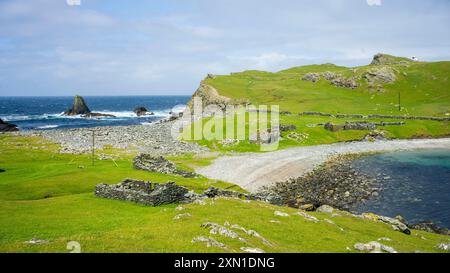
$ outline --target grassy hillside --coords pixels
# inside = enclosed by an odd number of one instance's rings
[[[373,114],[399,116],[423,116],[450,117],[450,62],[417,62],[404,58],[380,54],[382,63],[352,68],[342,67],[331,64],[300,66],[274,73],[259,71],[248,71],[227,75],[208,77],[202,83],[213,87],[221,95],[229,98],[236,102],[246,101],[255,105],[280,105],[280,111],[289,111],[293,115],[280,115],[281,125],[294,125],[298,128],[289,132],[282,132],[281,148],[322,144],[363,139],[371,131],[349,131],[331,132],[326,130],[321,126],[315,127],[310,125],[331,122],[337,124],[349,121],[360,121],[361,119],[306,116],[297,116],[301,112],[322,112],[332,114],[353,114],[368,115]],[[377,128],[388,138],[397,139],[450,137],[450,123],[446,121],[412,120],[399,120],[398,119],[365,119],[365,121],[374,122],[405,121],[405,126],[386,126]],[[247,141],[231,145],[223,145],[220,140],[202,140],[198,142],[214,150],[225,151],[259,151],[260,147]],[[333,84],[333,79],[327,78],[327,74],[355,83],[357,88],[339,87]],[[318,75],[319,79],[313,82],[304,78],[311,74]],[[302,134],[302,139],[291,139],[292,134]],[[185,136],[189,136],[192,131],[185,129]],[[401,107],[399,108],[399,94]]]
[[[219,90],[220,95],[234,99],[243,99],[258,105],[263,104],[270,105],[275,104],[280,105],[281,111],[290,111],[296,113],[306,111],[318,111],[331,113],[362,114],[426,115],[433,116],[444,116],[450,112],[450,62],[421,62],[405,61],[399,64],[373,65],[351,68],[337,66],[330,64],[301,66],[274,73],[259,71],[248,71],[206,79],[204,82]],[[328,71],[338,73],[347,78],[354,78],[359,85],[356,89],[336,87],[323,77],[316,83],[302,80],[303,76],[308,73],[323,73]],[[395,83],[380,83],[382,92],[370,87],[363,75],[372,69],[388,68],[393,71],[396,77]],[[402,110],[398,112],[398,95],[400,91]]]
[[[101,182],[114,183],[127,177],[163,182],[174,179],[180,184],[199,191],[211,185],[211,181],[202,178],[187,179],[133,170],[131,164],[131,156],[122,154],[115,164],[110,160],[97,162],[95,166],[91,166],[89,156],[63,155],[56,153],[56,146],[41,139],[0,135],[0,167],[6,171],[0,174],[0,252],[69,252],[66,247],[69,241],[80,242],[82,252],[241,252],[241,247],[256,247],[269,252],[355,252],[353,245],[359,242],[366,243],[386,236],[393,241],[381,241],[401,252],[438,252],[437,245],[448,241],[449,237],[415,231],[410,236],[392,230],[390,226],[354,217],[342,212],[334,216],[321,213],[309,213],[320,220],[317,224],[295,214],[296,210],[285,207],[277,207],[259,202],[249,202],[233,199],[208,200],[205,204],[183,205],[184,210],[176,210],[177,204],[158,207],[147,207],[125,202],[96,198],[93,194],[94,185]],[[253,229],[270,242],[269,246],[260,239],[250,236],[239,230],[235,230],[246,242],[217,235],[211,235],[207,229],[200,226],[206,222],[237,224],[247,229]],[[208,247],[203,243],[191,243],[192,239],[198,236],[209,236],[225,244],[227,248]],[[208,159],[197,159],[191,156],[182,156],[178,160],[188,165],[206,163]],[[42,244],[29,244],[25,242],[33,238],[50,241]],[[230,187],[227,183],[212,181],[213,186]],[[174,220],[175,215],[189,213],[190,217]],[[274,211],[289,213],[289,217],[275,216]],[[110,151],[117,155],[121,151]]]

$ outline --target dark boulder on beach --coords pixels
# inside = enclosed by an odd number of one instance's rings
[[[91,112],[86,103],[83,97],[76,95],[74,99],[73,106],[67,111],[63,114],[70,116],[79,115],[86,115],[91,113]]]
[[[18,130],[17,125],[6,122],[0,119],[0,132],[8,132],[19,131],[19,128]]]

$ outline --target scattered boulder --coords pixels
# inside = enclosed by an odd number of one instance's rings
[[[5,170],[1,169],[0,168],[0,173],[5,172]]]
[[[8,132],[19,131],[17,125],[9,123],[10,122],[3,121],[1,118],[0,121],[0,132]]]
[[[293,214],[301,216],[304,218],[308,221],[311,221],[317,223],[319,222],[319,218],[318,220],[317,218],[306,213],[302,211],[300,211]]]
[[[191,178],[197,176],[193,173],[188,171],[182,170],[177,169],[175,164],[161,156],[155,156],[148,154],[141,154],[134,158],[133,162],[134,168],[151,172],[155,172],[165,174],[179,175],[186,178]]]
[[[330,214],[334,212],[334,208],[328,205],[324,205],[320,206],[319,208],[317,208],[316,212],[319,212],[326,213]]]
[[[366,244],[360,243],[355,244],[354,247],[356,250],[373,253],[397,253],[397,252],[394,248],[387,246],[375,241],[373,241]]]
[[[127,201],[149,206],[157,206],[184,201],[186,197],[185,196],[188,192],[187,188],[175,184],[175,182],[169,182],[165,184],[160,184],[137,180],[127,179],[116,185],[98,184],[95,189],[95,195],[99,197],[103,198]]]
[[[73,106],[67,111],[64,114],[68,116],[81,115],[86,115],[91,113],[91,111],[87,105],[83,97],[78,95],[77,94],[74,98]]]
[[[450,243],[441,243],[437,245],[437,248],[441,250],[450,251]]]
[[[214,79],[217,77],[213,74],[209,74],[211,73],[207,74],[206,79]]]
[[[217,234],[226,237],[234,239],[238,239],[241,241],[245,241],[245,239],[241,237],[235,232],[231,230],[224,226],[218,224],[216,223],[208,222],[201,225],[201,227],[205,228],[210,229],[210,234],[216,235]]]
[[[314,83],[319,81],[321,77],[322,76],[318,73],[309,73],[305,74],[302,78],[303,81],[309,81]]]
[[[286,213],[278,211],[276,211],[275,210],[274,215],[282,217],[289,217],[290,215]]]
[[[250,253],[265,253],[265,251],[261,249],[257,248],[241,247],[240,249],[245,252]]]
[[[49,240],[46,240],[34,238],[32,239],[27,241],[24,243],[31,244],[40,244],[49,243]]]
[[[209,237],[200,236],[198,237],[193,238],[191,242],[193,243],[202,242],[206,243],[206,246],[209,247],[213,247],[226,248],[226,245],[220,242],[219,242],[213,238]]]
[[[183,214],[179,214],[174,217],[173,220],[179,220],[191,217],[192,215],[189,213],[185,213]]]
[[[423,221],[418,223],[410,225],[409,224],[409,228],[433,233],[450,236],[450,230],[446,228],[440,227],[435,224],[431,221]]]

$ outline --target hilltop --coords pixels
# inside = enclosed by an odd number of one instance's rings
[[[407,58],[397,57],[385,54],[377,54],[370,65],[357,67],[345,67],[332,64],[310,65],[295,67],[274,73],[253,70],[225,75],[209,75],[201,84],[200,91],[207,89],[214,90],[223,101],[246,102],[258,105],[263,104],[267,105],[278,104],[282,111],[300,112],[307,111],[314,111],[329,112],[333,114],[341,113],[421,115],[444,116],[450,112],[450,62],[446,61],[438,62],[418,62]],[[401,98],[401,110],[398,109],[398,96],[400,92]],[[195,92],[200,95],[205,92]]]

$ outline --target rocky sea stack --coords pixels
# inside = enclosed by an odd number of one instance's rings
[[[19,130],[16,125],[6,122],[0,119],[0,132],[6,132],[19,131]]]
[[[91,112],[84,99],[84,98],[78,95],[76,95],[74,99],[73,106],[67,111],[63,114],[70,116],[79,115],[83,115],[90,114]]]
[[[74,99],[73,105],[69,110],[64,113],[64,115],[69,116],[74,116],[81,115],[81,117],[86,118],[107,117],[115,117],[114,115],[98,113],[91,112],[84,99],[82,96],[76,95]]]

